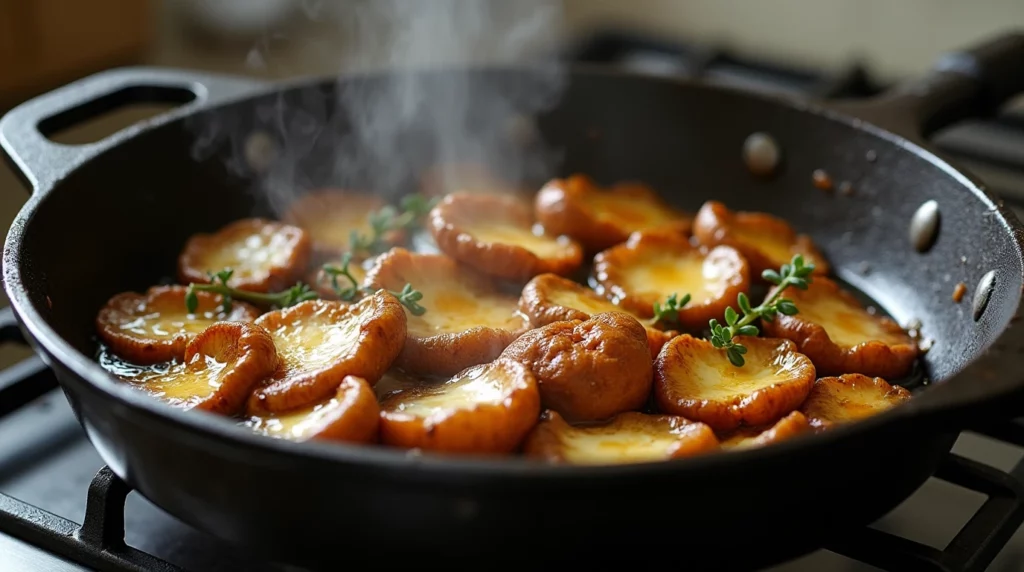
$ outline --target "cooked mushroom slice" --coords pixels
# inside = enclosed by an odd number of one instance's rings
[[[802,254],[806,262],[815,264],[815,273],[824,275],[829,273],[829,264],[807,235],[797,234],[787,222],[769,214],[757,212],[733,212],[720,202],[709,201],[704,204],[695,217],[693,227],[694,236],[703,244],[711,246],[724,244],[737,248],[748,261],[755,276],[760,276],[765,269],[777,269],[783,264],[789,263],[795,254]]]
[[[723,350],[716,348],[708,341],[684,335],[669,341],[655,362],[654,396],[660,410],[706,423],[718,431],[731,430],[741,425],[756,426],[773,423],[799,407],[810,391],[815,379],[815,370],[811,360],[796,351],[795,345],[787,340],[740,336],[735,340],[747,348],[744,366],[738,367],[731,364]]]
[[[221,322],[210,326],[188,343],[183,362],[172,363],[166,368],[149,368],[125,380],[174,406],[189,409],[194,408],[231,416],[239,412],[253,388],[259,381],[272,373],[278,365],[278,357],[272,338],[266,330],[254,324],[239,322]]]
[[[249,415],[259,415],[269,412],[284,412],[315,404],[333,395],[346,376],[358,376],[373,385],[390,366],[402,349],[406,335],[406,320],[404,308],[394,296],[385,292],[377,292],[354,304],[322,300],[306,301],[292,307],[267,313],[256,322],[270,331],[281,358],[281,365],[267,381],[255,391],[249,402]]]
[[[814,277],[807,290],[787,289],[784,296],[794,301],[799,313],[793,316],[780,315],[772,322],[762,324],[765,335],[790,339],[795,343],[800,351],[812,360],[819,375],[839,375],[845,373],[857,373],[891,379],[904,377],[910,373],[920,350],[908,333],[889,318],[869,313],[851,294],[843,290],[833,281],[824,277]]]
[[[546,411],[541,421],[528,436],[524,445],[524,452],[527,456],[540,458],[550,462],[583,465],[604,465],[652,462],[693,456],[717,450],[719,443],[712,429],[703,423],[690,421],[682,417],[666,415],[651,415],[635,412],[625,412],[602,424],[576,427],[569,425],[554,411]]]
[[[373,388],[364,379],[347,375],[339,386],[335,395],[316,405],[285,413],[251,417],[244,423],[257,433],[267,436],[295,441],[304,441],[312,439],[332,440],[359,443],[369,443],[377,441],[380,411]]]
[[[301,277],[305,270],[311,255],[311,243],[306,232],[298,227],[257,218],[234,221],[212,234],[195,233],[188,241],[178,260],[178,278],[183,283],[209,283],[211,279],[209,274],[231,269],[233,273],[228,283],[230,287],[257,292],[277,291],[290,286]]]
[[[193,315],[187,311],[185,301],[186,286],[154,286],[144,294],[125,292],[113,296],[99,312],[95,323],[98,335],[113,353],[131,362],[139,364],[151,364],[183,358],[188,342],[198,334],[216,322],[225,321],[251,322],[259,317],[259,311],[251,305],[234,301],[229,312],[222,312],[220,295],[204,292],[196,292],[198,307]]]
[[[682,326],[695,331],[706,327],[710,319],[721,319],[726,308],[734,304],[738,294],[749,288],[749,270],[746,260],[733,247],[721,246],[712,248],[692,246],[684,235],[660,231],[635,233],[625,243],[599,253],[594,260],[594,273],[600,292],[641,317],[649,318],[654,316],[654,304],[665,300],[668,296],[690,294],[692,299],[677,313]]]
[[[744,449],[760,447],[785,440],[803,434],[811,429],[808,419],[799,411],[794,411],[767,429],[747,428],[738,429],[727,438],[722,441],[722,447],[726,449]]]
[[[536,422],[540,411],[540,399],[535,379],[525,367],[511,360],[499,359],[492,362],[468,368],[446,381],[434,384],[426,383],[393,393],[381,403],[381,441],[385,444],[399,447],[458,453],[509,453],[516,449]]]
[[[307,232],[317,253],[324,256],[338,256],[351,249],[350,238],[354,231],[362,236],[371,236],[370,215],[385,206],[385,201],[378,197],[364,193],[348,192],[340,190],[322,190],[304,195],[292,203],[283,217],[285,222],[302,228]],[[397,244],[405,238],[402,232],[394,231],[381,238],[385,244]]]
[[[600,251],[625,241],[633,232],[658,228],[670,229],[684,235],[690,233],[691,219],[689,214],[672,208],[665,203],[648,187],[635,183],[620,183],[608,189],[599,188],[593,180],[584,175],[574,175],[565,179],[555,179],[546,184],[537,195],[535,201],[536,217],[550,233],[569,236],[577,240],[590,252]]]
[[[550,273],[568,276],[582,265],[582,249],[570,238],[545,235],[535,231],[532,214],[529,208],[514,198],[491,195],[476,195],[457,193],[446,196],[429,214],[430,229],[439,249],[452,258],[491,276],[512,280],[525,281],[539,274]]]
[[[848,374],[837,377],[824,377],[817,380],[800,410],[810,421],[811,425],[819,429],[827,429],[835,425],[860,420],[882,412],[911,398],[910,392],[897,385],[891,385],[879,377],[872,378],[861,374]]]
[[[423,304],[428,310],[420,316],[408,315],[408,338],[396,365],[415,374],[452,375],[470,366],[488,362],[496,358],[507,345],[527,329],[527,322],[517,311],[517,298],[500,292],[493,281],[443,255],[415,254],[401,248],[394,248],[379,258],[367,275],[366,283],[370,288],[400,291],[407,282],[423,293]]]
[[[557,322],[527,332],[511,344],[501,355],[524,364],[537,380],[543,407],[554,410],[571,421],[593,421],[606,419],[618,413],[643,408],[649,396],[653,377],[653,367],[645,329],[635,318],[621,312],[598,313],[586,320]]]
[[[543,274],[534,278],[524,287],[519,303],[519,310],[528,317],[533,327],[545,326],[553,322],[575,320],[587,320],[593,315],[604,312],[629,312],[625,309],[605,299],[592,290],[573,281],[553,274]],[[674,331],[664,331],[645,325],[647,337],[652,359],[657,356],[664,344],[679,333]]]

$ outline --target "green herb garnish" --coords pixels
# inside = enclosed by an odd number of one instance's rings
[[[328,278],[332,289],[342,300],[353,301],[363,294],[372,294],[378,291],[368,287],[360,287],[358,281],[350,272],[349,267],[352,261],[352,253],[345,253],[340,267],[328,264],[322,267],[323,272]],[[419,316],[425,313],[426,309],[418,303],[424,297],[421,292],[412,288],[411,284],[407,283],[400,292],[386,290],[397,298],[413,315]],[[347,284],[342,284],[341,279],[345,280]]]
[[[208,273],[211,281],[209,284],[189,284],[185,297],[186,307],[189,313],[194,313],[198,307],[197,291],[205,291],[222,295],[222,308],[225,313],[230,312],[232,301],[236,299],[265,307],[280,308],[289,307],[304,301],[315,299],[319,297],[309,286],[301,282],[285,291],[274,293],[261,293],[245,291],[228,286],[228,282],[233,274],[233,269],[225,269],[215,273]]]

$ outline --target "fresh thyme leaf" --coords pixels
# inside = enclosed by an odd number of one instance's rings
[[[746,347],[733,341],[736,336],[757,336],[760,330],[753,323],[759,319],[770,322],[780,313],[789,316],[795,315],[799,312],[794,302],[781,296],[788,286],[806,290],[812,279],[811,274],[816,266],[805,261],[802,255],[795,255],[790,263],[783,264],[779,271],[768,269],[762,273],[763,279],[778,286],[771,297],[758,306],[752,308],[746,294],[740,293],[737,297],[737,304],[742,315],[738,314],[731,306],[726,309],[724,315],[726,326],[722,326],[717,320],[710,320],[711,340],[714,347],[725,350],[729,360],[735,367],[742,367],[745,363],[743,356],[747,351]]]
[[[404,196],[400,202],[400,210],[391,205],[386,205],[378,210],[371,212],[368,216],[368,221],[370,228],[370,235],[363,235],[353,231],[350,235],[350,252],[355,253],[377,254],[383,249],[385,236],[391,232],[399,230],[408,230],[414,228],[436,203],[437,198],[430,200],[418,194]]]
[[[679,323],[678,312],[689,303],[691,299],[691,295],[687,293],[680,298],[675,292],[672,295],[668,296],[664,302],[656,301],[653,305],[653,310],[654,316],[651,323],[655,323],[662,322],[669,325],[676,325]]]
[[[198,305],[197,291],[204,291],[222,295],[222,311],[226,313],[231,311],[232,301],[236,299],[255,304],[262,307],[279,308],[289,307],[304,301],[316,299],[320,296],[307,285],[300,282],[287,290],[275,293],[257,293],[238,289],[228,286],[228,281],[234,273],[230,268],[214,273],[208,273],[212,282],[208,284],[200,284],[190,283],[186,291],[185,301],[188,312],[193,314]]]

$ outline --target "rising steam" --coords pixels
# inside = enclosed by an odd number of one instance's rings
[[[303,190],[328,186],[371,191],[387,195],[415,191],[428,171],[449,191],[459,188],[461,165],[483,167],[515,187],[549,177],[555,158],[539,138],[531,118],[555,104],[562,89],[562,69],[552,54],[561,34],[561,2],[557,0],[358,0],[347,2],[304,2],[305,14],[342,35],[347,49],[337,56],[341,72],[335,90],[310,87],[267,98],[256,110],[256,115],[206,117],[195,147],[198,155],[208,155],[217,142],[231,145],[230,164],[236,171],[258,172],[260,189],[277,211]],[[530,70],[512,75],[492,73],[493,66]]]

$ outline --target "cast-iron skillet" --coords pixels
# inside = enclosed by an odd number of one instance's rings
[[[23,329],[56,374],[90,440],[113,471],[158,506],[193,526],[273,558],[342,569],[372,555],[386,568],[402,560],[459,567],[629,562],[632,567],[714,565],[715,569],[766,564],[811,550],[847,527],[865,524],[890,510],[931,475],[966,423],[1019,411],[1024,379],[1015,355],[1024,347],[1013,323],[1024,283],[1021,226],[979,183],[917,143],[919,137],[959,117],[990,112],[1024,85],[1024,37],[1016,35],[943,60],[930,75],[872,102],[844,107],[875,124],[808,104],[795,104],[708,85],[587,68],[573,69],[559,103],[536,120],[548,148],[561,153],[557,173],[586,172],[602,182],[640,178],[691,211],[711,197],[739,209],[772,211],[813,236],[844,280],[868,294],[904,325],[919,319],[923,336],[935,342],[923,361],[930,382],[908,404],[866,421],[762,449],[645,465],[602,467],[545,466],[518,459],[459,459],[337,444],[283,442],[251,435],[226,418],[172,409],[113,379],[94,360],[93,318],[112,293],[151,286],[170,273],[186,237],[268,208],[250,189],[259,174],[239,163],[244,136],[261,130],[279,142],[288,140],[300,162],[288,166],[295,186],[331,183],[338,133],[346,130],[334,92],[343,88],[372,94],[393,79],[379,74],[278,86],[177,71],[130,69],[101,73],[26,102],[0,121],[0,144],[34,191],[6,238],[4,284]],[[142,98],[190,102],[171,112],[86,146],[58,146],[43,135],[113,105]],[[780,145],[785,158],[774,178],[754,178],[741,160],[741,146],[752,132],[768,132]],[[475,69],[466,76],[470,93],[528,91],[540,75],[532,69]],[[937,202],[938,234],[919,251],[909,236],[912,216],[927,201]],[[415,124],[401,138],[401,155],[414,168],[431,162],[430,139]],[[852,194],[818,191],[810,181],[815,168],[852,184]],[[498,143],[496,119],[475,109],[478,97],[467,103],[471,123]],[[450,71],[417,72],[426,87],[441,91],[461,78]],[[321,119],[319,135],[294,148],[309,117]],[[954,303],[951,293],[960,281],[969,287],[963,303]],[[393,181],[386,193],[405,188],[409,181]],[[197,150],[198,136],[213,135]]]

